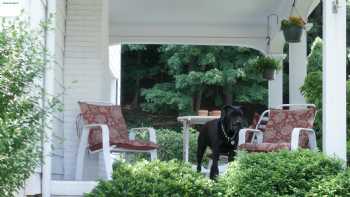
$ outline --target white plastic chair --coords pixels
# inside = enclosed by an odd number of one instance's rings
[[[103,153],[104,166],[106,174],[107,179],[111,180],[112,170],[112,162],[111,153],[126,153],[130,152],[135,153],[149,153],[152,161],[153,160],[157,159],[157,148],[142,150],[135,148],[127,148],[119,147],[116,145],[111,145],[110,138],[110,130],[107,124],[82,124],[82,131],[80,136],[80,140],[77,157],[75,180],[82,180],[83,174],[84,163],[84,159],[86,152],[86,148],[90,154],[98,153],[102,151]],[[91,128],[100,128],[102,132],[101,131],[102,137],[102,148],[100,149],[91,151],[88,144],[89,132]],[[131,142],[135,140],[136,133],[139,132],[145,131],[149,133],[149,142],[156,144],[156,133],[154,128],[134,128],[129,131],[129,139]],[[90,105],[103,106],[114,106],[110,103],[98,102],[80,102],[85,103]],[[79,132],[79,128],[77,127],[77,128]],[[76,122],[80,122],[79,120]]]
[[[246,143],[246,135],[249,131],[253,133],[253,137],[251,142],[249,143],[259,144],[263,143],[264,136],[264,132],[260,129],[258,128],[261,128],[261,123],[263,122],[267,122],[269,119],[270,108],[269,110],[264,111],[260,117],[255,129],[241,129],[239,135],[239,141],[238,146],[239,146]],[[305,132],[307,134],[309,143],[308,145],[311,150],[313,150],[317,149],[316,140],[316,136],[315,131],[311,128],[293,128],[291,135],[290,148],[292,150],[297,150],[299,147],[299,137],[301,132]],[[284,104],[277,107],[271,109],[283,109],[288,108],[292,110],[294,109],[307,108],[315,108],[317,107],[313,104]],[[317,114],[317,112],[315,109],[315,113],[313,117],[313,121],[314,121]]]

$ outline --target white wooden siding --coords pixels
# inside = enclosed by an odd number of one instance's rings
[[[64,62],[64,83],[66,88],[64,96],[64,180],[74,180],[76,156],[76,152],[79,140],[76,134],[75,119],[79,112],[79,108],[77,102],[80,100],[91,100],[108,101],[110,87],[107,61],[105,58],[107,50],[106,41],[109,35],[105,35],[106,30],[102,23],[103,19],[103,1],[89,0],[68,0],[67,13],[65,47]],[[98,172],[97,163],[88,163],[86,166],[89,172]],[[88,158],[94,162],[98,162],[98,157],[89,155]],[[98,175],[90,173],[90,178]]]

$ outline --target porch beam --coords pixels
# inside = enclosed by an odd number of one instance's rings
[[[277,106],[283,104],[283,60],[285,56],[284,54],[270,54],[269,56],[279,61],[280,61],[281,66],[282,68],[281,70],[276,72],[275,75],[275,79],[268,82],[268,106],[271,107]]]
[[[110,46],[109,47],[109,67],[112,75],[111,86],[111,102],[116,104],[119,105],[121,104],[121,54],[121,44],[115,44]]]
[[[307,38],[306,31],[304,31],[301,40],[301,42],[297,43],[290,43],[289,46],[289,103],[294,104],[303,104],[305,103],[305,99],[303,95],[302,95],[300,91],[300,87],[303,85],[305,78],[307,74]]]
[[[324,41],[323,46],[323,128],[323,150],[327,155],[334,156],[343,160],[346,161],[346,0],[332,1],[334,0],[323,0],[323,37]],[[334,6],[335,1],[336,2],[340,3],[335,9]]]

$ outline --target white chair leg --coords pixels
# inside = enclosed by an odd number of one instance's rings
[[[78,180],[82,180],[83,175],[84,163],[84,159],[86,152],[86,150],[88,142],[88,129],[84,128],[82,132],[82,134],[78,149],[77,155],[76,170],[75,179]]]
[[[112,163],[110,147],[109,136],[109,131],[107,126],[106,125],[102,125],[104,126],[101,126],[102,130],[102,142],[103,156],[105,167],[106,174],[107,180],[111,180],[112,178],[112,170],[113,172],[112,165],[113,165]]]
[[[157,159],[157,150],[155,150],[157,149],[153,150],[150,152],[151,160],[152,161]]]

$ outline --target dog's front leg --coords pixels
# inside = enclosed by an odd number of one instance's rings
[[[210,170],[210,179],[214,179],[218,176],[219,172],[218,166],[219,156],[219,150],[217,149],[215,150],[214,148],[212,156],[213,163]]]
[[[228,155],[228,162],[230,162],[234,161],[234,159],[236,155],[236,151],[235,150],[231,150]]]
[[[207,147],[207,144],[204,137],[203,136],[203,132],[201,132],[198,138],[197,153],[197,172],[201,173],[202,162],[203,156]]]

